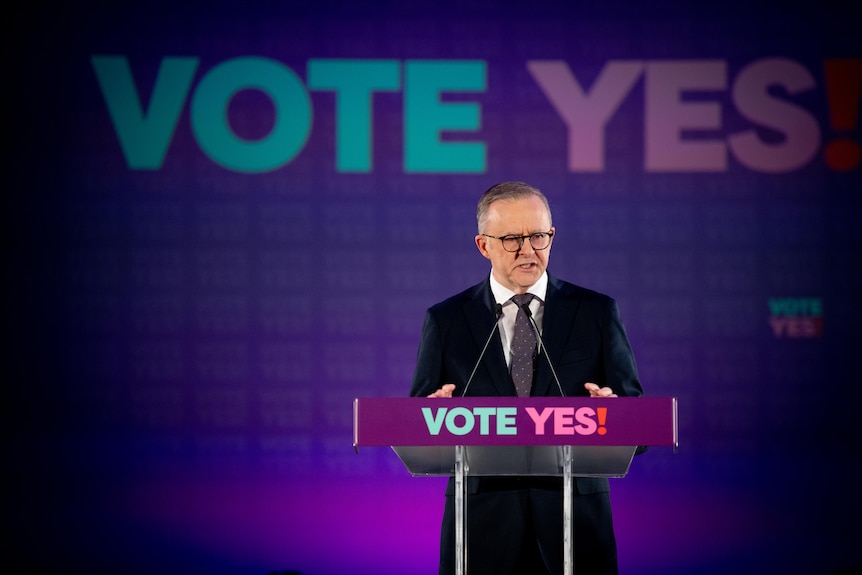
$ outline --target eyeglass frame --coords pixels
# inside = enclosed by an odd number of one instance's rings
[[[501,241],[501,245],[506,252],[511,253],[516,253],[522,249],[525,239],[530,238],[531,248],[535,251],[541,251],[549,248],[556,231],[552,229],[545,232],[534,232],[536,233],[521,236],[513,235],[495,236],[483,233],[480,235]],[[534,248],[532,241],[532,237],[537,235],[545,235],[549,236],[548,245],[542,248]],[[505,246],[505,240],[518,240],[518,248],[514,250],[508,250]]]

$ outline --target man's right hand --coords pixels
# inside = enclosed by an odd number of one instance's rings
[[[444,384],[441,388],[437,390],[433,393],[427,396],[429,398],[451,398],[456,386],[453,384]]]

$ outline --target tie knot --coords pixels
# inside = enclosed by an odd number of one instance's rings
[[[514,303],[520,308],[525,304],[529,304],[534,298],[534,294],[526,293],[524,294],[519,294],[515,295],[511,298]]]

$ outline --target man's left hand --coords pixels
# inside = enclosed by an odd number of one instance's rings
[[[584,384],[585,389],[587,389],[591,397],[618,397],[618,395],[613,392],[612,388],[608,387],[600,387],[594,383],[588,382]]]

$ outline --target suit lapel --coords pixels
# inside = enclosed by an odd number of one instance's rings
[[[561,283],[549,274],[543,320],[542,335],[548,356],[556,369],[565,349],[579,304],[578,300],[569,296],[562,287]],[[539,355],[534,384],[533,396],[561,395],[558,388],[546,358]]]
[[[496,318],[494,313],[495,303],[491,292],[489,280],[486,279],[484,283],[479,284],[474,291],[471,298],[464,305],[464,312],[477,350],[481,350],[493,327]],[[498,330],[494,334],[490,342],[471,386],[481,379],[488,377],[500,396],[514,395],[515,391],[506,363]]]

